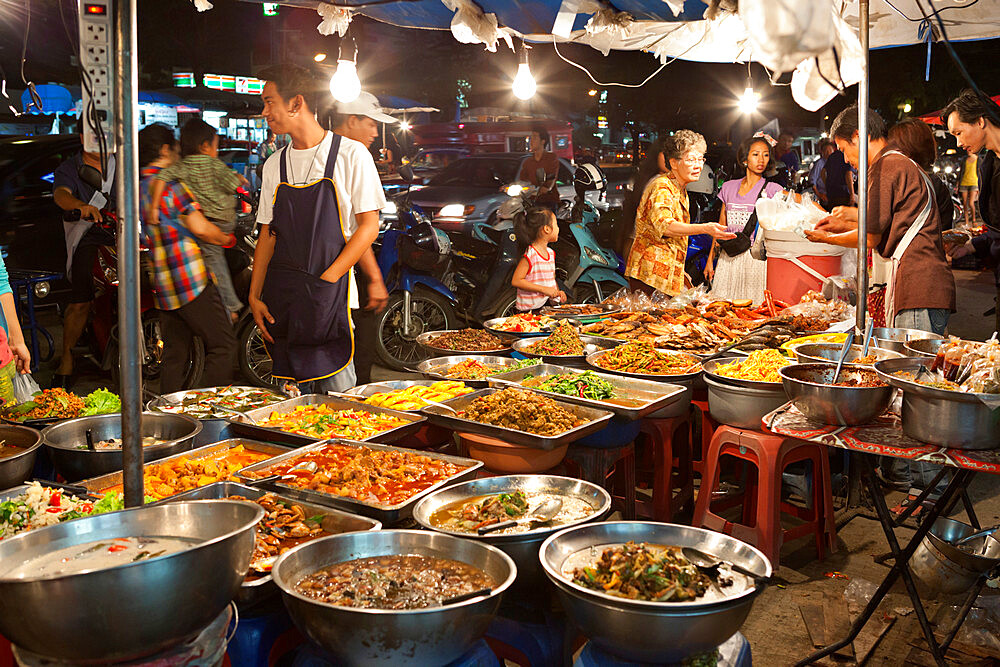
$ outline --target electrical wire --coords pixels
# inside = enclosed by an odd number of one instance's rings
[[[553,36],[552,44],[558,57],[568,64],[584,72],[593,83],[602,87],[609,87],[614,86],[628,88],[640,88],[650,81],[666,67],[682,57],[701,43],[705,38],[707,31],[699,38],[699,40],[686,49],[681,53],[664,63],[639,84],[630,84],[615,82],[602,83],[597,80],[586,67],[570,60],[560,53],[555,36]],[[667,35],[665,35],[652,44],[654,44],[662,40]]]
[[[902,18],[910,22],[919,23],[925,20],[929,20],[923,10],[918,1],[916,3],[924,18],[912,18],[908,16],[895,6],[894,6],[890,0],[882,0],[886,4]],[[971,0],[973,1],[965,5],[954,5],[937,9],[931,14],[940,20],[939,14],[944,11],[960,9],[966,9],[973,6],[979,2],[979,0]]]
[[[26,53],[30,28],[31,13],[30,0],[25,0],[25,10],[26,14],[25,21],[25,29],[22,44],[20,67],[20,73],[22,81],[29,93],[31,101],[27,106],[26,112],[34,106],[39,112],[43,112],[42,101],[35,88],[34,83],[27,80],[25,76],[25,69]]]

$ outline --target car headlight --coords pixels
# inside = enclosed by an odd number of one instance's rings
[[[449,204],[440,209],[436,217],[441,218],[458,218],[466,216],[475,211],[475,205]]]
[[[393,216],[397,214],[397,204],[393,201],[387,201],[386,205],[381,209],[381,214],[389,216]]]
[[[511,197],[515,197],[520,196],[524,189],[523,185],[517,184],[512,184],[506,188],[506,194]]]
[[[944,170],[946,174],[951,174],[954,170],[952,166],[951,165],[947,165]]]

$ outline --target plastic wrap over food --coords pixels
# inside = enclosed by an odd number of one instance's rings
[[[941,374],[945,387],[952,390],[981,395],[979,399],[993,409],[1000,407],[1000,344],[995,335],[985,343],[964,340],[953,336],[940,347],[930,370]]]

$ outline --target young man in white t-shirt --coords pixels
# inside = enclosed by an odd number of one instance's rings
[[[287,66],[273,69],[261,76],[266,80],[262,95],[264,104],[263,115],[272,131],[292,137],[288,149],[275,152],[264,164],[257,222],[266,226],[272,222],[275,200],[281,178],[281,161],[285,159],[286,179],[293,189],[315,187],[322,184],[334,135],[321,127],[314,116],[319,97],[317,83],[302,67]],[[350,280],[351,268],[371,246],[378,233],[379,210],[386,204],[374,160],[365,146],[353,140],[341,138],[332,172],[332,180],[336,188],[340,222],[344,243],[337,257],[325,268],[296,267],[328,283],[335,284],[342,279]],[[271,304],[262,300],[271,260],[275,252],[276,236],[263,226],[255,253],[249,300],[255,320],[265,339],[274,346],[275,340],[267,329],[276,322],[270,310],[279,307],[283,312],[289,310],[289,303],[280,303],[285,297],[285,292],[272,290]],[[355,385],[355,375],[352,363],[339,364],[339,357],[335,369],[320,368],[315,372],[297,370],[292,379],[312,385],[303,389],[315,391],[342,391]],[[309,355],[314,351],[295,345],[285,349],[293,366],[302,361],[294,355]],[[323,212],[295,209],[295,217],[323,216]],[[336,345],[336,340],[317,343]],[[354,352],[352,333],[350,351]],[[311,356],[306,366],[314,363]],[[325,239],[316,239],[317,246]],[[287,298],[294,298],[292,289]]]

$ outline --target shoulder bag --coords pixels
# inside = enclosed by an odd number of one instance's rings
[[[757,213],[755,208],[743,229],[736,233],[735,239],[721,240],[717,241],[718,245],[728,256],[733,257],[737,256],[749,250],[752,244],[753,235],[758,225],[758,220]],[[762,197],[769,182],[765,180],[758,193],[757,200]]]

